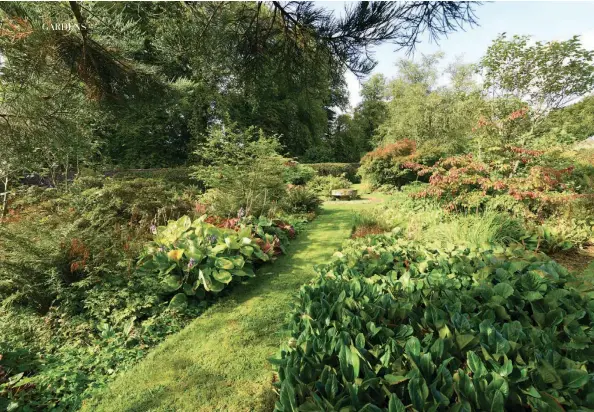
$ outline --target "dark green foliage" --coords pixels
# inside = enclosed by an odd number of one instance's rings
[[[281,207],[286,213],[293,214],[303,214],[315,212],[322,202],[322,200],[317,196],[319,195],[306,187],[301,186],[297,186],[288,190],[281,203]]]
[[[198,182],[190,176],[191,169],[184,167],[175,167],[173,168],[151,169],[136,169],[118,170],[104,173],[108,176],[110,176],[115,179],[128,180],[141,178],[146,179],[153,179],[176,185],[184,185],[188,186],[197,185]]]
[[[305,184],[313,178],[316,174],[316,170],[311,167],[312,166],[302,164],[293,161],[285,162],[285,168],[283,172],[283,177],[285,182],[289,184],[297,185],[301,185]]]
[[[194,166],[192,176],[202,182],[210,189],[202,199],[209,209],[209,213],[217,216],[228,217],[236,216],[239,210],[243,209],[246,215],[264,215],[273,214],[279,202],[287,191],[284,180],[285,160],[279,153],[281,149],[277,136],[266,136],[262,131],[253,127],[243,130],[241,129],[214,127],[209,132],[208,139],[200,145],[195,153],[198,158],[198,165]]]
[[[410,408],[420,411],[442,408],[449,410],[552,410],[592,408],[593,373],[592,330],[594,315],[594,301],[590,295],[583,296],[567,284],[572,279],[564,268],[544,256],[518,249],[447,246],[443,249],[423,246],[393,237],[377,236],[353,242],[330,264],[318,266],[319,277],[314,283],[303,287],[289,325],[292,337],[278,359],[281,396],[275,410],[325,410],[346,408],[395,411]]]
[[[7,397],[22,407],[26,405],[34,409],[47,409],[59,405],[65,409],[74,408],[96,388],[103,385],[118,368],[123,368],[143,356],[146,350],[168,334],[177,331],[202,309],[200,305],[189,307],[184,313],[174,314],[167,311],[167,303],[157,281],[134,271],[134,263],[144,242],[150,238],[150,226],[182,214],[192,213],[192,190],[149,179],[120,180],[98,177],[87,177],[75,180],[68,193],[55,189],[30,188],[19,192],[11,206],[10,220],[0,225],[0,297],[3,303],[0,312],[0,350],[8,377],[14,378],[0,387],[1,397]],[[14,381],[22,373],[21,379]]]
[[[347,189],[351,187],[351,182],[347,180],[344,174],[337,176],[330,175],[322,176],[317,176],[312,179],[307,185],[307,189],[311,190],[319,196],[324,197],[331,197],[331,191],[337,189]]]
[[[337,177],[345,174],[346,179],[353,183],[357,183],[360,182],[360,178],[358,175],[359,163],[312,163],[308,165],[317,171],[318,175],[323,176],[333,176]]]

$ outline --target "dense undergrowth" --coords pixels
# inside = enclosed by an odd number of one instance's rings
[[[66,187],[51,188],[23,187],[12,197],[7,218],[0,226],[0,356],[1,407],[13,410],[56,409],[72,410],[119,371],[135,363],[166,336],[180,330],[220,297],[241,286],[242,280],[253,276],[256,268],[283,253],[288,242],[314,214],[320,203],[318,196],[302,186],[286,187],[287,182],[304,183],[313,177],[311,169],[292,163],[280,164],[283,169],[276,199],[267,198],[269,186],[255,186],[249,197],[237,196],[221,205],[203,194],[202,185],[187,185],[191,179],[176,173],[144,178],[88,176],[78,178]],[[236,216],[228,216],[228,208],[234,208]],[[260,217],[254,217],[252,212],[261,212]]]
[[[281,353],[279,363],[280,398],[275,409],[280,411],[341,409],[378,411],[431,410],[446,408],[450,410],[560,410],[592,407],[592,336],[594,300],[568,285],[572,278],[564,268],[544,256],[520,248],[425,245],[391,235],[365,238],[347,244],[332,263],[318,267],[319,276],[314,283],[303,287],[289,324],[292,337]]]
[[[594,242],[594,170],[585,151],[563,153],[508,147],[481,161],[472,154],[435,158],[421,154],[413,141],[402,141],[376,149],[362,159],[361,173],[368,183],[391,193],[390,201],[354,217],[352,235],[331,263],[317,266],[318,278],[302,288],[287,325],[290,338],[274,361],[279,370],[277,411],[308,410],[414,411],[445,410],[544,410],[587,410],[594,407],[594,365],[592,359],[594,316],[594,295],[589,268],[577,277],[545,254],[591,247]]]

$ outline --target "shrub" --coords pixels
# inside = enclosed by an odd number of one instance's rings
[[[547,253],[554,252],[560,250],[567,250],[578,247],[582,247],[588,244],[594,244],[594,218],[587,219],[581,218],[556,218],[548,219],[532,228],[533,235],[530,240],[532,246]]]
[[[33,410],[62,409],[75,409],[90,392],[105,383],[115,371],[138,359],[144,352],[168,334],[179,330],[203,308],[200,303],[181,313],[168,312],[161,286],[153,277],[142,276],[132,269],[144,241],[150,238],[149,227],[182,213],[192,213],[194,189],[183,190],[161,181],[146,179],[122,180],[98,178],[75,180],[68,193],[55,189],[25,188],[11,205],[14,212],[10,221],[0,225],[0,298],[4,302],[0,311],[0,351],[8,380],[0,383],[0,405],[5,406],[2,399],[9,398],[9,403]]]
[[[235,131],[233,125],[224,131],[220,128],[212,128],[208,137],[196,152],[200,162],[193,170],[192,176],[205,184],[210,190],[202,201],[208,204],[210,213],[219,216],[230,217],[235,216],[240,209],[257,216],[271,214],[278,203],[285,195],[286,187],[283,178],[285,160],[278,153],[280,145],[276,136],[269,137],[252,127],[242,131]]]
[[[291,214],[305,214],[315,212],[322,202],[316,193],[305,187],[301,186],[295,186],[297,187],[290,188],[281,203],[281,207],[284,212]]]
[[[189,217],[185,216],[176,221],[171,221],[168,225],[157,228],[154,241],[149,244],[139,262],[138,269],[148,276],[156,276],[161,284],[163,293],[171,296],[170,307],[180,308],[185,307],[189,297],[204,298],[206,292],[218,293],[236,278],[254,277],[253,264],[256,260],[269,261],[275,251],[270,247],[265,254],[252,237],[251,227],[245,227],[238,231],[221,229],[204,222],[205,216],[193,222]]]
[[[524,217],[543,219],[570,207],[576,207],[583,203],[590,204],[593,200],[592,193],[581,174],[574,174],[575,167],[571,166],[559,169],[548,165],[546,159],[540,159],[542,152],[518,148],[510,148],[511,156],[506,162],[495,161],[487,163],[476,160],[471,154],[444,159],[429,167],[412,162],[402,165],[422,175],[430,175],[428,188],[414,195],[416,198],[430,197],[441,200],[448,210],[479,210],[488,204],[495,206],[494,198],[503,196],[503,201],[497,202],[499,206],[504,206],[514,213],[523,210]]]
[[[368,153],[362,158],[361,163],[360,173],[364,180],[376,188],[385,185],[396,187],[400,187],[416,179],[416,174],[411,170],[400,167],[402,163],[413,159],[416,152],[416,142],[407,139],[379,147]]]
[[[191,178],[190,169],[186,167],[176,167],[172,168],[148,169],[136,169],[120,170],[105,172],[105,175],[120,180],[133,180],[141,178],[146,179],[160,180],[166,183],[178,186],[182,185],[187,186],[197,185],[197,181]]]
[[[311,167],[311,166],[298,163],[294,161],[288,161],[284,164],[285,166],[283,176],[285,183],[296,185],[304,185],[313,178],[316,174],[316,170]]]
[[[291,340],[283,347],[279,361],[280,397],[275,410],[386,410],[393,411],[418,410],[537,410],[586,409],[594,406],[591,394],[594,389],[592,346],[594,303],[591,296],[583,296],[567,284],[571,279],[566,269],[543,256],[519,249],[463,247],[431,248],[385,235],[352,241],[332,263],[317,267],[319,276],[314,283],[301,288],[299,302],[290,317]]]
[[[339,177],[343,175],[347,179],[352,183],[360,183],[360,178],[358,175],[358,170],[360,165],[357,163],[313,163],[307,165],[311,167],[316,171],[319,176],[330,176]]]
[[[331,196],[331,191],[337,189],[345,189],[351,187],[351,182],[343,175],[337,177],[328,175],[330,176],[317,176],[308,182],[307,187],[309,189],[320,196],[327,197]]]

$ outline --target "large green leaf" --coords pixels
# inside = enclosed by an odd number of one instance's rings
[[[388,412],[406,412],[406,408],[405,406],[397,396],[396,394],[391,394],[388,406]]]
[[[171,300],[169,304],[169,308],[173,310],[182,310],[186,307],[187,303],[187,297],[185,293],[177,293]]]
[[[226,284],[230,283],[232,279],[232,276],[230,272],[225,270],[213,270],[212,275],[216,281]]]
[[[429,390],[426,383],[424,379],[420,377],[415,377],[410,380],[408,386],[408,391],[413,405],[417,410],[421,411],[425,410],[425,402],[429,394]]]
[[[479,377],[486,375],[487,371],[481,359],[476,353],[472,351],[467,351],[467,359],[468,365],[473,372],[474,376]]]
[[[234,268],[234,263],[230,260],[227,258],[218,257],[220,258],[216,258],[215,263],[215,267],[222,269],[229,270]]]
[[[182,276],[170,275],[163,280],[163,284],[164,286],[166,291],[171,292],[172,292],[179,289],[182,285]]]

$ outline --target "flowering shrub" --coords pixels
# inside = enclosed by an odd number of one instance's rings
[[[592,200],[592,194],[588,187],[583,186],[573,178],[574,166],[565,167],[561,169],[538,164],[538,160],[544,152],[512,147],[508,151],[508,162],[483,162],[476,160],[472,154],[447,158],[437,162],[432,166],[426,166],[412,161],[403,163],[401,167],[415,171],[422,176],[430,176],[428,188],[412,195],[417,198],[433,197],[441,200],[448,210],[465,210],[484,207],[492,197],[503,196],[524,206],[524,210],[528,216],[544,218],[573,203]]]
[[[369,182],[372,186],[377,187],[384,185],[389,185],[399,187],[414,180],[417,175],[409,169],[404,169],[400,167],[401,163],[413,160],[417,147],[415,142],[411,140],[405,139],[386,145],[379,147],[368,153],[362,158],[359,172],[365,181]]]
[[[510,100],[508,101],[498,101],[492,108],[494,111],[485,116],[480,117],[475,127],[472,128],[473,136],[479,147],[479,152],[488,148],[499,147],[514,144],[519,145],[522,138],[530,129],[530,109],[518,101]]]

